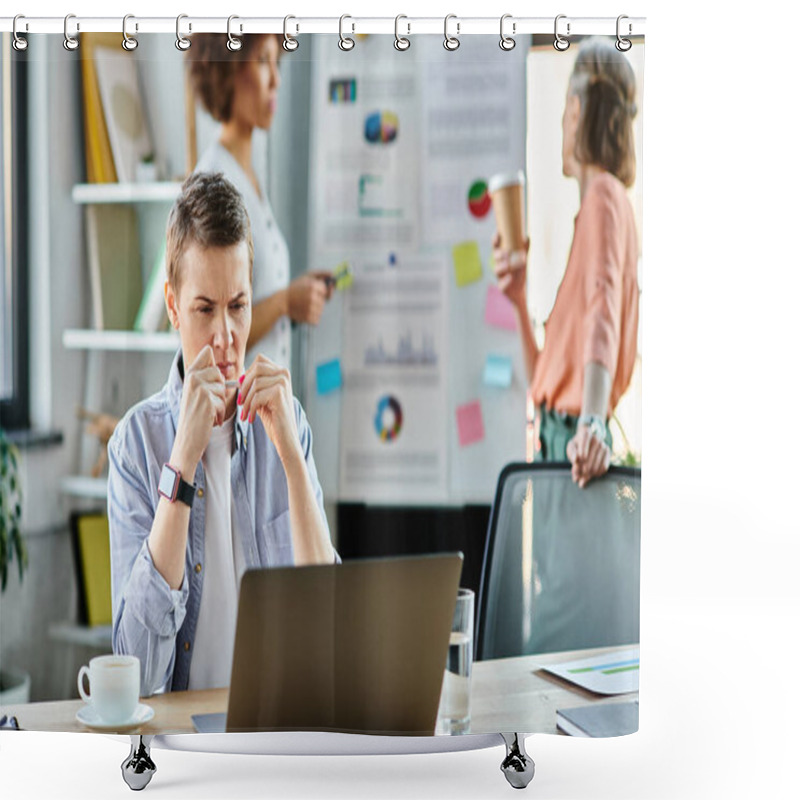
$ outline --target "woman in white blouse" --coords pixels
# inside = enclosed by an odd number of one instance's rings
[[[281,366],[290,367],[290,321],[316,325],[333,290],[332,273],[324,271],[309,271],[291,282],[288,248],[275,220],[268,198],[252,165],[252,136],[254,128],[269,130],[275,115],[280,81],[278,61],[281,53],[279,36],[271,34],[243,36],[241,49],[232,53],[227,48],[227,37],[219,34],[195,34],[187,54],[191,64],[190,72],[196,94],[209,114],[221,124],[219,138],[200,157],[195,170],[206,172],[222,172],[242,194],[250,218],[254,247],[252,324],[247,346],[251,354],[259,351]]]

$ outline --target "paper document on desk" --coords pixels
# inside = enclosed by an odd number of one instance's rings
[[[611,695],[637,692],[639,688],[639,646],[632,648],[599,655],[588,658],[543,667],[547,672],[598,694]]]

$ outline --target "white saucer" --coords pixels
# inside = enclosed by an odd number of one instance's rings
[[[115,731],[133,727],[137,727],[144,724],[153,718],[155,713],[152,707],[140,703],[137,706],[131,718],[124,723],[111,725],[101,721],[92,705],[87,704],[80,708],[76,714],[77,720],[89,727],[101,730]]]

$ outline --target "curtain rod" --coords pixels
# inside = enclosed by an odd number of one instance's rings
[[[396,29],[404,37],[418,34],[445,35],[445,17],[359,17],[346,15],[341,21],[339,17],[271,17],[255,17],[245,16],[232,18],[230,32],[236,35],[268,33],[296,35],[301,34],[395,34]],[[561,37],[605,34],[613,37],[618,31],[618,17],[573,17],[558,15],[557,30]],[[450,15],[447,27],[449,35],[501,34],[501,17],[461,17]],[[517,17],[505,15],[502,32],[510,36],[530,34],[554,34],[556,30],[556,17]],[[70,36],[79,33],[123,32],[123,17],[84,17],[70,14],[68,22]],[[173,17],[138,17],[129,14],[124,28],[129,35],[155,33],[176,33],[177,18]],[[16,34],[21,35],[39,33],[64,33],[65,17],[40,17],[19,15],[16,24]],[[192,33],[228,33],[229,17],[200,17],[181,14],[180,29],[183,36]],[[645,32],[645,18],[622,15],[619,31],[623,37],[642,36]],[[0,32],[14,32],[14,17],[0,17]]]

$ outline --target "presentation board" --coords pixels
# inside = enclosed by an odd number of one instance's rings
[[[398,53],[385,36],[366,36],[349,53],[338,50],[338,37],[319,37],[312,61],[309,268],[330,269],[346,262],[352,275],[352,285],[335,293],[318,327],[309,332],[306,363],[306,408],[314,433],[315,459],[327,499],[378,504],[447,505],[491,502],[502,466],[525,457],[525,376],[515,318],[507,299],[497,290],[491,262],[491,239],[496,228],[486,187],[492,174],[525,169],[525,47],[504,53],[493,36],[465,38],[456,52],[448,52],[433,38],[414,40],[411,49]]]

